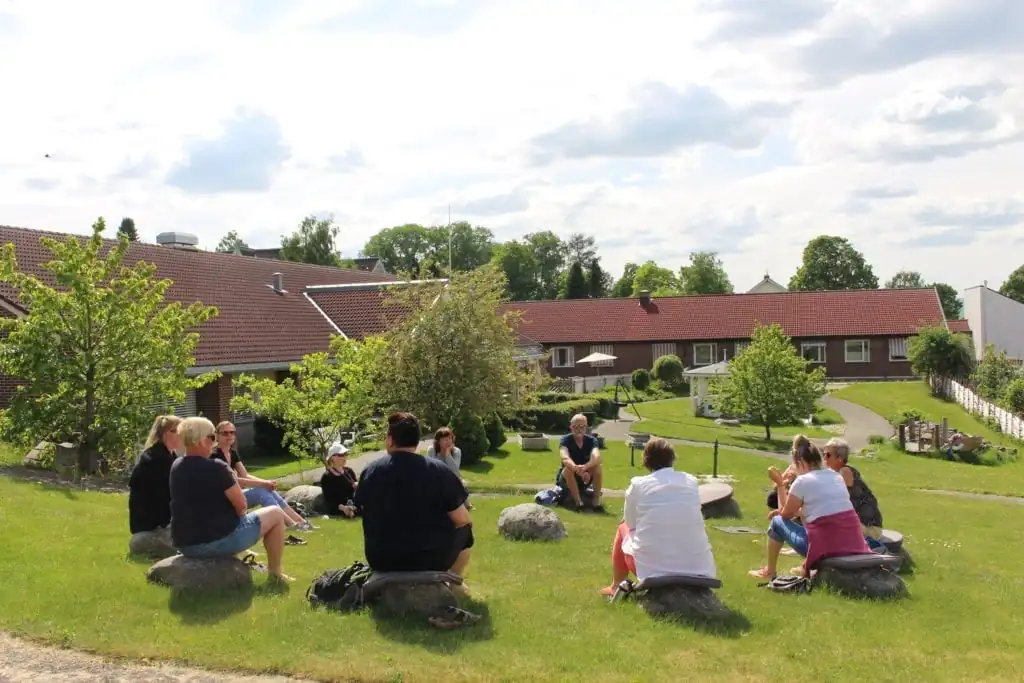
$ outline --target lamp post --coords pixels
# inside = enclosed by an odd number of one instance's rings
[[[449,245],[449,268],[448,275],[450,278],[452,274],[453,256],[453,234],[451,220],[450,203],[448,206],[448,215]]]

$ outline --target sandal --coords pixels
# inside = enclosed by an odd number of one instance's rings
[[[754,578],[765,580],[770,580],[776,577],[774,576],[776,575],[770,574],[767,567],[762,567],[755,570],[748,571],[748,575]]]
[[[244,557],[242,561],[250,570],[262,573],[266,573],[268,570],[266,566],[256,560],[256,556],[250,553]]]
[[[440,610],[436,613],[428,618],[429,624],[436,628],[444,630],[450,630],[474,624],[480,620],[480,616],[456,607],[447,607]]]
[[[299,537],[292,535],[288,535],[285,540],[285,545],[306,545],[307,541]]]

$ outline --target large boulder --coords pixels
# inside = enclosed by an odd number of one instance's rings
[[[396,584],[383,587],[373,598],[373,605],[390,616],[417,616],[428,617],[447,607],[455,607],[459,604],[456,595],[446,583],[431,583],[429,584]]]
[[[641,608],[651,616],[666,618],[676,618],[691,621],[712,621],[726,618],[730,613],[728,609],[718,598],[714,591],[709,588],[682,586],[666,586],[646,590],[637,596],[637,601]]]
[[[147,557],[158,559],[164,559],[176,555],[177,551],[172,545],[169,528],[160,528],[152,531],[139,532],[132,535],[129,542],[129,551],[131,555]]]
[[[198,591],[242,588],[252,586],[251,569],[236,557],[200,559],[177,555],[159,561],[150,568],[147,574],[147,579],[152,582],[168,586],[177,590],[191,590]]]
[[[724,519],[728,518],[737,519],[742,518],[742,513],[738,503],[734,498],[730,497],[722,500],[712,502],[701,507],[702,514],[705,519]]]
[[[834,567],[823,567],[816,573],[815,582],[829,587],[841,594],[850,597],[881,599],[896,599],[904,597],[908,594],[904,580],[894,571],[879,567],[859,569],[845,569]]]
[[[553,510],[535,503],[525,503],[503,509],[498,520],[498,530],[505,538],[513,540],[532,540],[555,541],[564,539],[567,535],[564,524]]]
[[[305,485],[299,485],[290,489],[283,494],[284,499],[291,505],[298,503],[309,513],[324,514],[328,513],[322,492],[322,490],[319,486]]]

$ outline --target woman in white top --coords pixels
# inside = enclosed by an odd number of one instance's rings
[[[699,485],[695,477],[687,473],[674,470],[675,452],[665,439],[654,438],[647,443],[643,455],[643,464],[652,474],[633,478],[626,494],[624,517],[618,528],[612,549],[613,580],[611,585],[600,590],[603,595],[612,595],[620,583],[632,572],[640,580],[658,576],[682,574],[715,578],[716,569],[701,510]]]

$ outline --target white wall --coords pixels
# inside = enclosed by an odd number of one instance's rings
[[[1024,305],[982,285],[969,288],[964,292],[964,311],[972,332],[976,357],[981,358],[987,344],[993,344],[997,351],[1005,351],[1010,359],[1024,359]]]

